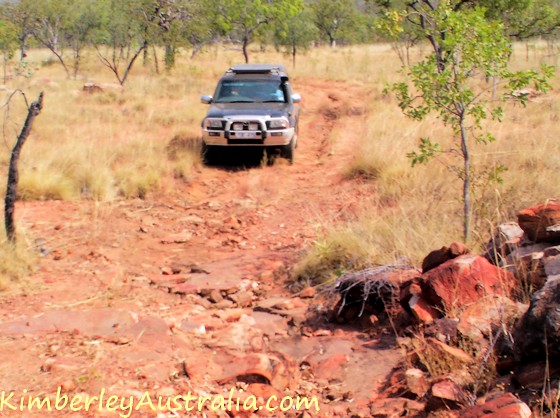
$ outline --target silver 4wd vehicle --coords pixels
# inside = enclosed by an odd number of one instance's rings
[[[245,64],[231,67],[219,81],[213,96],[201,96],[202,103],[211,105],[202,123],[202,137],[203,153],[207,153],[212,147],[234,147],[251,146],[266,147],[270,156],[274,150],[280,150],[281,155],[292,163],[297,142],[299,108],[296,104],[301,101],[300,95],[292,92],[287,73],[283,66],[266,64]]]

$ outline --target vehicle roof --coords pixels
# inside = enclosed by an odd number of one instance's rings
[[[278,76],[287,77],[288,75],[286,70],[283,65],[275,64],[238,64],[231,67],[227,70],[226,75],[232,74],[237,75],[253,74]]]

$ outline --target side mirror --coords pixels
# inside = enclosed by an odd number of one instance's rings
[[[291,98],[293,103],[297,103],[301,102],[301,95],[296,93],[295,93],[291,95]]]
[[[209,95],[205,95],[201,96],[201,103],[206,104],[211,104],[213,101],[213,97]]]

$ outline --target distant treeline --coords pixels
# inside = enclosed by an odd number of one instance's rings
[[[156,46],[165,50],[162,59],[168,69],[174,67],[177,50],[188,47],[195,54],[207,45],[221,41],[235,42],[240,45],[245,61],[249,61],[248,45],[254,42],[284,50],[295,58],[299,52],[318,44],[338,45],[387,40],[408,47],[424,39],[421,27],[415,19],[414,9],[419,3],[435,8],[440,0],[161,0],[6,0],[0,2],[0,46],[5,62],[19,55],[19,60],[24,60],[28,47],[37,46],[48,48],[64,68],[68,76],[75,76],[79,71],[83,52],[86,47],[94,47],[102,63],[111,69],[122,85],[137,58],[141,56],[147,57],[157,53]],[[509,36],[520,39],[536,36],[554,36],[560,24],[560,0],[447,0],[456,11],[478,7],[485,8],[487,18],[502,21]],[[392,30],[391,22],[401,21],[397,30]]]

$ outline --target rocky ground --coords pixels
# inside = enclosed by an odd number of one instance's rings
[[[558,413],[558,390],[554,391],[555,361],[558,333],[558,244],[554,229],[560,213],[537,207],[525,212],[517,224],[503,226],[485,254],[475,255],[459,243],[430,253],[419,270],[412,266],[385,266],[341,277],[338,290],[343,298],[311,288],[295,289],[288,282],[290,267],[327,221],[353,218],[375,193],[371,184],[342,179],[340,172],[366,128],[363,114],[369,100],[362,86],[316,81],[299,89],[304,98],[299,147],[294,166],[280,160],[271,166],[262,165],[260,155],[230,155],[200,169],[188,182],[178,180],[166,185],[164,193],[141,200],[18,203],[17,220],[41,255],[36,273],[4,292],[0,301],[0,391],[20,395],[55,396],[59,387],[67,395],[106,393],[138,399],[147,391],[156,398],[191,393],[195,396],[229,395],[231,389],[262,401],[272,395],[317,397],[320,411],[254,412],[216,412],[207,407],[200,413],[138,410],[132,416],[176,417],[181,416],[391,417],[406,416],[524,417]],[[113,417],[119,412],[97,409],[88,411],[53,410],[48,416]],[[535,293],[531,305],[520,303],[520,277]],[[46,416],[44,411],[12,411],[5,406],[0,416]],[[552,235],[538,235],[545,217]],[[333,142],[331,134],[340,128],[345,133]]]
[[[368,406],[403,355],[394,343],[394,335],[385,328],[333,326],[324,319],[330,300],[310,289],[295,295],[287,289],[287,274],[298,254],[315,236],[325,220],[352,217],[372,194],[371,186],[342,180],[339,169],[351,156],[349,151],[366,126],[361,117],[368,102],[361,86],[316,82],[299,89],[305,98],[297,159],[293,167],[280,160],[272,166],[261,166],[260,156],[233,155],[199,171],[190,182],[174,181],[164,193],[143,200],[58,202],[54,201],[18,203],[16,218],[41,254],[37,272],[26,279],[22,286],[12,286],[0,299],[0,344],[4,350],[0,367],[0,387],[7,392],[53,395],[59,386],[68,393],[98,393],[102,387],[112,394],[140,396],[145,390],[166,396],[191,390],[196,394],[223,394],[235,387],[264,398],[272,393],[318,397],[321,411],[313,416],[348,416],[348,411],[369,411]],[[59,411],[58,416],[115,416],[106,410],[94,413]],[[328,139],[333,130],[344,125],[345,134],[339,142]],[[0,414],[23,416],[29,412],[10,412],[5,409]],[[300,416],[302,412],[289,412],[275,416]],[[149,412],[137,412],[135,416],[151,416]],[[352,103],[341,99],[343,90]]]

